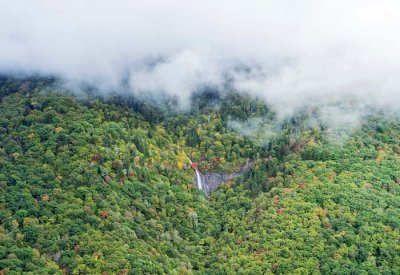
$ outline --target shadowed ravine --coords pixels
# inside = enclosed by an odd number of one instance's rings
[[[194,180],[198,189],[203,190],[207,194],[211,193],[221,185],[243,174],[254,167],[256,162],[250,161],[240,167],[240,169],[232,173],[213,172],[207,173],[203,173],[199,171],[197,167],[192,168],[196,171],[194,178]]]

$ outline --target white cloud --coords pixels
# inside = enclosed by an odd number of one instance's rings
[[[400,104],[400,39],[398,33],[400,22],[400,2],[396,0],[340,0],[334,1],[304,0],[300,1],[244,0],[172,0],[168,1],[154,0],[113,1],[75,0],[56,1],[46,0],[0,1],[0,72],[55,74],[69,80],[90,82],[107,89],[117,89],[124,78],[129,77],[130,91],[134,93],[164,93],[179,96],[184,102],[192,91],[204,85],[223,87],[228,75],[232,78],[237,89],[258,95],[275,104],[284,114],[299,106],[334,102],[349,97],[364,101],[365,105],[375,105],[386,108]],[[241,65],[252,70],[237,70]]]

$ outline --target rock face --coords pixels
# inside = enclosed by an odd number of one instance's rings
[[[251,169],[255,166],[255,162],[251,161],[241,166],[239,170],[232,173],[221,173],[215,172],[207,173],[203,173],[196,169],[197,172],[194,178],[197,187],[202,190],[207,194],[211,193],[221,185],[241,175]]]

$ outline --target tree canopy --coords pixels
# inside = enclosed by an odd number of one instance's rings
[[[400,120],[377,114],[371,115],[341,143],[332,142],[328,128],[321,126],[308,126],[301,118],[288,120],[275,134],[261,141],[262,136],[242,135],[230,127],[230,122],[262,118],[262,126],[268,126],[274,119],[274,112],[261,101],[235,92],[229,94],[205,93],[193,96],[191,110],[180,112],[173,111],[174,102],[159,106],[135,100],[118,97],[104,99],[89,95],[77,97],[57,88],[51,80],[4,80],[0,83],[0,273],[11,274],[315,274],[400,274]],[[208,197],[196,188],[189,158],[198,163],[201,171],[234,171],[249,159],[256,162],[255,168],[221,187]]]

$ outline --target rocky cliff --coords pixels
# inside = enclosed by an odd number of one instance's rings
[[[241,166],[238,170],[232,173],[213,172],[207,173],[203,173],[197,169],[198,173],[193,177],[197,187],[202,190],[207,194],[211,193],[221,185],[243,174],[255,166],[255,161],[250,161],[245,164]]]

